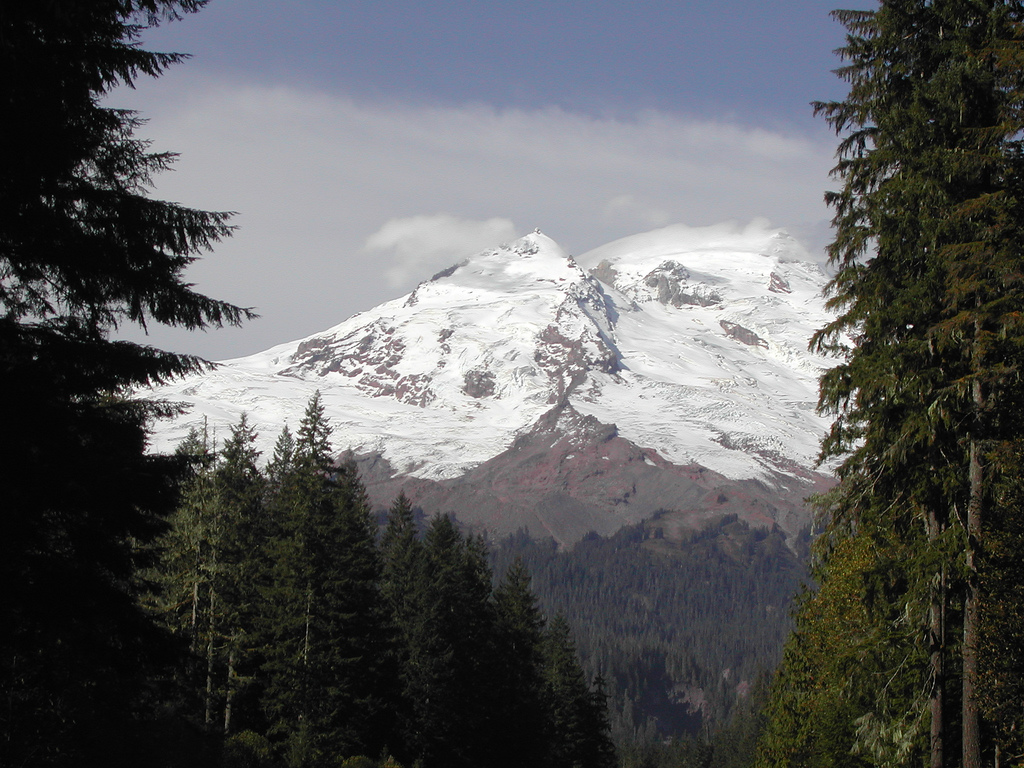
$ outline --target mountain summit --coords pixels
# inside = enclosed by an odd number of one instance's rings
[[[224,429],[246,411],[268,451],[284,422],[296,424],[311,393],[318,388],[334,428],[334,445],[356,455],[373,500],[384,506],[400,488],[428,512],[454,511],[462,522],[502,533],[522,528],[569,543],[593,529],[604,534],[665,509],[676,527],[698,526],[707,516],[734,512],[757,526],[776,524],[793,534],[808,522],[801,499],[828,478],[812,470],[818,443],[828,424],[814,413],[818,376],[830,362],[807,351],[809,335],[828,321],[820,294],[826,276],[783,231],[752,227],[741,233],[723,228],[693,229],[677,225],[617,241],[574,259],[540,231],[471,257],[433,276],[407,295],[355,316],[324,332],[220,365],[215,371],[155,390],[157,396],[194,405],[188,415],[158,428],[156,448],[168,449],[205,418]]]

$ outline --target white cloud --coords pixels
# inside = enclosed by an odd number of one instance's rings
[[[445,214],[415,216],[389,220],[366,240],[365,250],[391,254],[394,264],[384,270],[385,278],[392,287],[405,287],[421,279],[426,275],[449,266],[468,256],[517,237],[515,226],[509,219],[493,218],[481,221],[464,219]]]
[[[575,254],[640,231],[677,222],[697,226],[762,216],[797,233],[820,232],[828,214],[821,200],[835,145],[823,125],[820,139],[723,122],[702,122],[660,113],[643,113],[628,119],[594,117],[559,110],[370,103],[289,88],[245,86],[191,79],[185,66],[135,92],[115,93],[116,104],[138,108],[150,121],[141,134],[154,140],[153,149],[181,152],[175,172],[158,177],[156,194],[194,207],[238,211],[238,234],[192,268],[188,278],[210,295],[257,307],[264,318],[241,331],[195,337],[154,331],[153,342],[217,358],[251,352],[318,331],[385,300],[463,256],[512,238],[513,220],[525,231],[538,227]]]
[[[630,223],[640,223],[646,226],[655,227],[665,226],[671,222],[671,216],[665,209],[636,198],[634,195],[626,194],[617,195],[606,202],[603,211],[606,217],[610,220],[620,219]]]

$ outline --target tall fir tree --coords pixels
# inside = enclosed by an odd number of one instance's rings
[[[1017,756],[1024,754],[1024,592],[1022,588],[1019,564],[1024,544],[1024,446],[1017,440],[1002,459],[1008,469],[1001,480],[987,525],[987,548],[985,566],[980,574],[986,599],[982,611],[979,636],[981,677],[979,696],[982,712],[998,736],[996,743],[998,752],[992,756],[997,764],[1008,764]]]
[[[413,508],[407,497],[402,492],[391,506],[381,541],[382,576],[381,596],[388,623],[390,639],[389,654],[389,672],[393,682],[389,706],[393,716],[394,735],[388,746],[399,759],[410,763],[416,756],[419,730],[416,722],[412,688],[416,677],[411,655],[424,600],[423,586],[425,575],[424,548],[418,537]]]
[[[421,613],[412,633],[409,652],[411,673],[408,688],[417,728],[413,746],[417,757],[427,766],[467,766],[493,763],[491,688],[494,639],[494,615],[491,600],[491,575],[481,543],[465,539],[449,516],[437,516],[431,522],[425,535],[423,578],[419,588]]]
[[[883,764],[913,763],[922,749],[933,768],[952,763],[951,745],[961,743],[964,768],[978,768],[983,752],[978,695],[979,612],[983,603],[979,573],[986,534],[985,518],[1001,471],[998,446],[1013,435],[1017,416],[1004,404],[1018,400],[1024,268],[1021,245],[1021,98],[1024,93],[1021,3],[995,0],[883,0],[877,10],[835,12],[848,31],[840,76],[851,85],[846,100],[815,105],[841,137],[835,173],[842,187],[826,196],[835,211],[835,238],[828,251],[837,273],[828,287],[838,319],[814,337],[819,349],[839,352],[843,361],[822,378],[821,409],[837,419],[823,447],[824,458],[841,457],[839,490],[829,498],[829,538],[872,537],[885,550],[898,553],[885,572],[863,572],[866,588],[880,580],[887,588],[875,591],[874,621],[891,614],[913,641],[907,653],[928,659],[925,665],[900,663],[877,679],[898,680],[899,685],[878,685],[863,704],[856,743]],[[893,708],[886,701],[894,688],[917,689],[924,694]],[[958,716],[946,704],[960,699]],[[823,579],[831,578],[826,552]]]
[[[264,506],[265,480],[257,465],[259,454],[255,447],[257,435],[244,413],[225,442],[213,478],[213,482],[223,526],[220,542],[222,646],[220,664],[222,713],[218,726],[226,736],[238,731],[240,722],[244,726],[255,721],[256,704],[254,684],[259,658],[257,645],[258,619],[261,608],[257,585],[263,568],[263,554],[271,533]]]
[[[273,568],[263,594],[264,702],[271,735],[288,765],[315,766],[331,764],[339,755],[354,755],[381,748],[379,662],[384,654],[384,630],[379,598],[380,566],[366,498],[353,466],[333,467],[329,437],[331,431],[318,393],[311,399],[299,428],[290,469],[282,475],[273,503],[281,532],[268,549]]]
[[[496,764],[505,766],[544,765],[547,759],[552,736],[546,715],[544,677],[544,635],[545,621],[531,588],[531,578],[521,559],[516,559],[507,571],[502,582],[495,591],[497,662],[495,679],[497,710],[495,718],[496,732]]]
[[[213,681],[214,649],[218,641],[218,597],[222,584],[218,565],[224,530],[214,480],[216,449],[208,427],[205,423],[202,430],[192,429],[176,450],[176,454],[186,459],[191,466],[188,476],[181,482],[179,506],[168,518],[169,528],[155,544],[158,560],[147,575],[156,588],[145,600],[166,627],[179,637],[188,650],[188,659],[178,668],[179,689],[186,697],[184,714],[199,720],[210,731],[213,717]]]
[[[569,626],[564,616],[558,614],[551,622],[546,632],[543,645],[545,690],[552,737],[549,743],[547,759],[549,765],[573,768],[611,768],[615,763],[615,753],[610,739],[606,708],[607,704],[601,685],[592,689],[580,664]]]
[[[146,453],[146,422],[168,408],[132,399],[128,391],[202,366],[200,360],[110,338],[117,325],[158,323],[196,329],[241,321],[251,313],[194,291],[182,272],[202,252],[230,232],[226,214],[204,212],[152,199],[146,194],[153,175],[167,167],[173,156],[153,153],[134,134],[141,121],[133,113],[104,105],[104,97],[116,86],[161,73],[184,57],[147,51],[137,43],[144,28],[203,6],[201,0],[54,0],[50,2],[5,3],[0,15],[0,65],[2,69],[0,139],[11,150],[0,171],[0,397],[12,407],[5,428],[19,440],[7,440],[0,452],[7,514],[0,552],[0,572],[9,587],[0,603],[0,687],[8,693],[0,718],[0,763],[80,764],[101,759],[109,765],[137,759],[131,737],[150,669],[164,643],[136,601],[135,575],[164,515],[172,510],[179,462]]]
[[[186,689],[200,693],[199,718],[207,732],[228,734],[237,729],[238,697],[242,693],[243,720],[254,720],[254,694],[249,689],[254,678],[257,651],[254,633],[260,608],[256,584],[263,565],[262,554],[270,534],[263,509],[264,480],[256,464],[255,434],[244,415],[217,454],[208,431],[192,431],[178,448],[178,453],[189,457],[195,468],[183,485],[179,507],[169,519],[170,529],[158,542],[159,562],[153,572],[158,587],[153,606],[166,625],[186,641],[192,658]]]

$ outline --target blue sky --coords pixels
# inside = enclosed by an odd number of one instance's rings
[[[153,45],[169,44],[193,52],[196,66],[230,77],[269,84],[285,83],[360,97],[459,104],[471,101],[514,107],[556,106],[593,114],[655,109],[713,118],[730,113],[746,119],[801,123],[806,120],[809,100],[842,95],[830,71],[834,64],[832,50],[842,42],[841,29],[828,18],[831,0],[692,0],[688,2],[525,0],[506,2],[475,0],[428,2],[352,0],[213,0],[201,14],[148,36]]]
[[[832,73],[844,31],[827,15],[834,5],[824,0],[693,0],[689,2],[447,1],[212,0],[203,11],[145,33],[147,48],[191,53],[194,57],[157,80],[114,92],[109,102],[138,109],[150,122],[140,131],[158,149],[182,153],[174,171],[157,179],[154,195],[201,208],[237,211],[238,233],[192,268],[188,277],[209,294],[254,307],[264,316],[243,329],[192,335],[154,329],[150,342],[218,359],[247,354],[324,329],[361,310],[402,294],[444,266],[538,227],[576,255],[615,239],[676,222],[699,226],[761,218],[796,235],[816,258],[828,237],[828,213],[822,203],[836,139],[811,113],[809,101],[843,97],[844,87]],[[863,0],[843,7],[874,7]]]

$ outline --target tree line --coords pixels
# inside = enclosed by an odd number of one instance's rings
[[[511,563],[495,587],[484,540],[463,535],[449,516],[436,516],[419,536],[410,503],[401,495],[390,510],[381,536],[353,463],[335,465],[329,439],[330,426],[317,393],[310,402],[295,435],[285,427],[264,470],[259,468],[254,431],[243,418],[217,450],[206,433],[192,433],[178,451],[194,461],[194,474],[183,486],[182,502],[156,546],[157,565],[145,575],[155,587],[149,605],[187,649],[189,662],[173,676],[177,713],[204,732],[208,759],[259,765],[334,766],[346,758],[379,761],[379,765],[466,766],[613,766],[603,684],[584,675],[566,619],[546,620],[530,587],[530,576],[520,561]]]

